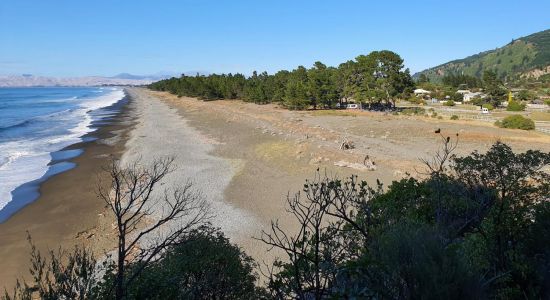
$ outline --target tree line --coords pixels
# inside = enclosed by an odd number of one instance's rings
[[[394,106],[397,99],[407,97],[414,88],[414,82],[411,77],[409,70],[404,68],[403,59],[397,54],[391,51],[384,50],[371,52],[367,55],[361,55],[336,67],[327,66],[320,62],[315,62],[310,69],[300,66],[291,71],[282,70],[271,75],[266,72],[259,73],[255,71],[252,75],[248,77],[242,74],[214,74],[206,76],[184,76],[158,81],[149,86],[152,90],[165,91],[181,96],[196,97],[206,100],[225,99],[240,99],[261,104],[277,102],[290,109],[325,108],[333,108],[337,105],[351,100],[370,105],[382,105]]]
[[[276,248],[284,255],[270,264],[261,266],[208,223],[200,195],[192,192],[187,184],[173,193],[165,192],[160,199],[150,200],[149,190],[160,188],[157,181],[170,171],[171,159],[161,159],[150,168],[131,165],[129,171],[114,165],[110,172],[114,184],[130,187],[102,195],[118,221],[118,256],[100,264],[88,250],[80,248],[68,253],[43,255],[32,246],[31,282],[20,282],[15,289],[5,292],[3,299],[360,299],[548,299],[550,294],[550,174],[544,169],[550,166],[550,153],[532,150],[515,154],[507,144],[497,142],[485,153],[475,152],[463,157],[453,155],[459,139],[441,135],[442,147],[432,159],[423,160],[425,167],[420,178],[408,177],[392,183],[384,189],[381,183],[371,186],[354,176],[342,179],[319,174],[306,182],[302,192],[287,196],[287,208],[299,226],[293,231],[273,220],[270,228],[255,238],[264,242],[267,248]],[[133,226],[137,220],[151,215],[156,206],[147,206],[160,200],[172,204],[158,222],[171,222],[185,215],[187,221],[176,229],[154,239],[154,244],[133,244],[135,240],[150,233],[157,223],[145,228]],[[259,269],[264,276],[264,284],[259,284]]]

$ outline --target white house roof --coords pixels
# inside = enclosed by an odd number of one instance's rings
[[[415,89],[414,92],[414,94],[429,94],[432,92],[427,90],[421,89]]]

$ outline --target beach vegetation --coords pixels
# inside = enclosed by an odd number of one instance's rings
[[[511,116],[506,117],[503,119],[495,122],[495,125],[502,128],[517,129],[527,130],[531,130],[535,129],[535,125],[534,121],[521,115],[513,115]]]

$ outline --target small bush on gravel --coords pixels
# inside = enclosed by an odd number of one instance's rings
[[[535,125],[533,120],[524,117],[520,115],[512,115],[514,116],[509,116],[500,121],[495,122],[495,125],[502,128],[517,129],[527,130],[531,130],[535,129]]]
[[[458,120],[459,118],[459,116],[457,115],[453,115],[449,118],[452,120]]]

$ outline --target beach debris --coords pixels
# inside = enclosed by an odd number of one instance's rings
[[[313,165],[315,164],[319,164],[323,161],[323,157],[314,157],[316,158],[312,158],[309,162],[309,164]]]
[[[340,146],[340,149],[343,150],[347,150],[354,149],[355,147],[355,145],[353,141],[347,139],[347,137],[344,137]]]
[[[335,166],[344,167],[353,169],[361,171],[372,171],[376,170],[376,165],[369,165],[369,166],[359,163],[353,163],[341,160],[334,163]]]
[[[369,156],[370,155],[366,155],[363,161],[363,165],[365,166],[370,170],[376,170],[377,167],[375,163]]]

